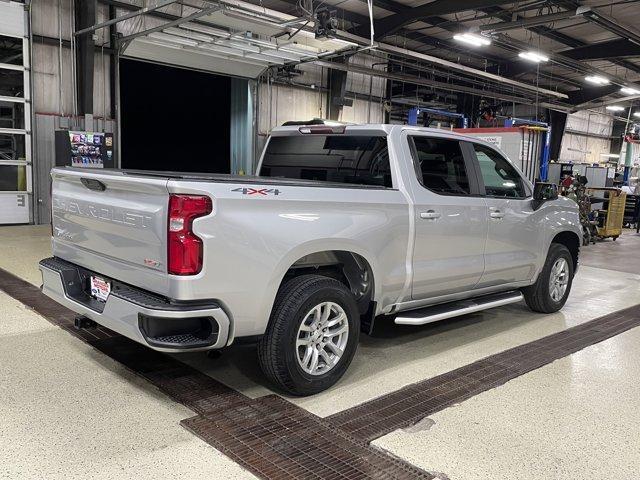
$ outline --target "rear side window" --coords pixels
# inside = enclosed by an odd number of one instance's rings
[[[269,142],[263,159],[260,176],[315,180],[338,183],[392,187],[392,182],[386,137],[347,135],[315,135],[272,137]]]
[[[526,197],[524,185],[522,179],[515,169],[504,157],[494,150],[486,146],[478,144],[472,144],[476,154],[485,188],[486,195],[494,197],[499,197],[522,198]]]
[[[414,144],[414,160],[418,179],[424,187],[436,193],[456,195],[470,195],[470,185],[462,151],[459,141],[446,139],[417,136],[411,137]]]

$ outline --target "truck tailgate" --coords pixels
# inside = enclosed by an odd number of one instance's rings
[[[162,294],[167,292],[167,217],[168,201],[167,178],[126,175],[121,172],[106,171],[102,172],[56,168],[52,170],[52,204],[53,250],[54,255],[120,281],[137,285]]]

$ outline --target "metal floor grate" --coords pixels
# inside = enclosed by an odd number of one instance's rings
[[[30,307],[50,321],[78,337],[146,379],[174,400],[183,404],[199,415],[181,421],[183,426],[259,477],[266,479],[398,479],[434,479],[432,475],[367,444],[306,411],[275,395],[254,399],[247,397],[168,355],[155,351],[106,329],[75,330],[73,321],[75,314],[42,294],[37,287],[0,269],[0,289]]]
[[[157,352],[106,329],[76,330],[73,325],[74,314],[42,294],[37,287],[0,269],[0,289],[35,310],[50,321],[85,341],[148,380],[171,398],[193,410],[198,415],[181,421],[183,426],[256,475],[265,479],[434,479],[432,475],[369,445],[370,441],[397,429],[414,423],[431,414],[502,384],[509,380],[575,352],[640,325],[640,305],[629,308],[491,356],[433,378],[422,381],[323,419],[275,395],[251,399],[165,354]]]
[[[400,428],[408,426],[431,414],[483,392],[503,384],[512,379],[635,327],[640,326],[640,305],[625,309],[488,357],[438,376],[408,386],[328,417],[327,421],[368,442]]]

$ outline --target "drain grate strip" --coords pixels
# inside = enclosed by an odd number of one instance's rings
[[[362,479],[375,478],[398,479],[433,479],[432,475],[369,445],[372,440],[398,429],[412,424],[431,414],[497,386],[526,373],[640,325],[640,305],[616,312],[526,344],[507,350],[430,379],[416,383],[324,419],[318,417],[275,395],[251,399],[167,355],[152,350],[102,327],[91,330],[76,330],[73,325],[74,313],[47,298],[33,285],[0,269],[0,289],[30,307],[53,323],[80,338],[148,380],[173,399],[192,409],[198,415],[181,421],[183,426],[258,476],[265,479]]]
[[[5,271],[0,268],[0,289],[33,309],[52,323],[73,334],[146,379],[174,400],[183,404],[198,414],[181,422],[183,426],[260,478],[273,480],[286,479],[387,479],[391,480],[418,479],[432,480],[434,476],[386,453],[337,428],[331,424],[275,395],[251,399],[170,356],[150,349],[102,327],[89,330],[76,330],[74,326],[74,313],[43,295],[37,287]]]
[[[408,386],[328,417],[327,421],[362,440],[370,442],[399,428],[406,427],[440,410],[503,384],[512,379],[640,325],[640,305],[625,309],[488,357],[438,376]]]
[[[433,479],[433,476],[362,442],[332,426],[321,419],[275,395],[262,398],[243,412],[243,417],[223,415],[193,417],[182,422],[185,427],[254,473],[264,478],[277,479],[302,478],[307,479],[357,479],[378,478],[401,479]]]

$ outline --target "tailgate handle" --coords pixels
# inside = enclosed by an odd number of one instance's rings
[[[87,188],[91,190],[99,191],[103,191],[106,189],[106,185],[100,181],[95,179],[85,178],[81,178],[81,183]]]

